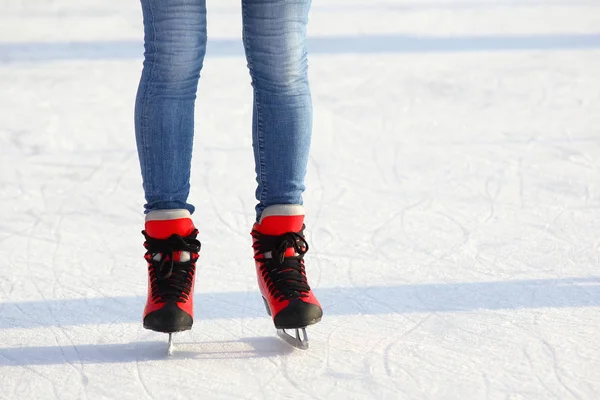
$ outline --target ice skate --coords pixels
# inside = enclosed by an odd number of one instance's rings
[[[190,330],[193,324],[193,299],[196,263],[199,256],[200,242],[196,239],[198,232],[195,228],[188,210],[160,210],[151,212],[146,216],[145,229],[142,233],[146,239],[144,245],[147,250],[145,256],[148,266],[148,295],[143,317],[143,324],[144,328],[169,334],[169,355],[173,350],[173,333]]]
[[[252,232],[255,263],[259,287],[268,313],[272,318],[278,334],[285,341],[295,347],[302,349],[308,349],[308,337],[305,328],[320,321],[323,313],[321,306],[308,285],[303,256],[308,251],[308,245],[304,237],[304,208],[300,205],[273,205],[265,209],[259,222],[254,224]]]

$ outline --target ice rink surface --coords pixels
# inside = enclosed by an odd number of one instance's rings
[[[143,256],[143,196],[133,130],[133,106],[143,55],[141,9],[137,1],[97,0],[8,0],[0,14],[0,399],[600,399],[600,2],[596,0],[452,0],[314,1],[309,24],[309,61],[315,113],[313,142],[305,196],[309,250],[306,259],[310,283],[326,310],[322,322],[309,328],[310,350],[294,350],[278,339],[258,293],[249,234],[254,217],[254,168],[251,144],[251,87],[241,42],[240,2],[209,0],[209,44],[198,95],[191,198],[202,245],[196,285],[196,321],[193,330],[176,336],[176,354],[166,357],[166,336],[142,329],[141,318],[146,292],[146,271]]]

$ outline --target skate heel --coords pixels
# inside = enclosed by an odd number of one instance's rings
[[[266,310],[269,316],[272,316],[272,314],[269,306],[267,300],[263,297],[262,297]]]

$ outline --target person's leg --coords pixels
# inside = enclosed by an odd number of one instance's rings
[[[135,121],[136,139],[146,201],[144,234],[148,272],[148,296],[143,315],[143,326],[154,331],[170,333],[191,329],[193,322],[193,298],[196,262],[200,252],[200,242],[196,239],[198,232],[190,218],[194,208],[187,201],[190,185],[190,175],[194,127],[194,109],[197,87],[206,47],[206,13],[205,0],[141,0],[144,20],[145,58],[135,106]]]
[[[207,36],[206,31],[206,9],[205,0],[141,0],[144,24],[144,44],[145,48],[143,69],[135,105],[135,123],[136,139],[146,201],[145,209],[146,213],[154,210],[169,209],[186,209],[192,213],[194,209],[192,205],[187,203],[190,187],[190,175],[194,128],[194,109],[199,76],[205,53]]]
[[[311,0],[242,0],[243,10],[243,35],[246,55],[254,89],[253,144],[258,187],[256,193],[258,203],[256,207],[257,220],[252,229],[253,245],[259,288],[269,314],[282,337],[294,345],[303,348],[307,348],[306,333],[301,337],[299,331],[321,320],[323,312],[307,281],[304,259],[308,246],[304,236],[304,210],[302,197],[310,147],[312,124],[312,107],[307,68],[306,31]],[[284,329],[296,330],[295,336],[286,335]]]
[[[243,39],[254,92],[253,133],[253,143],[257,183],[256,197],[258,201],[256,208],[257,220],[267,206],[279,204],[303,204],[302,195],[305,189],[304,183],[310,148],[312,125],[312,105],[308,77],[306,34],[310,0],[242,0],[243,26]]]

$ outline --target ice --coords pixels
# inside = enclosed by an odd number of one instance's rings
[[[191,198],[202,245],[196,287],[196,316],[193,331],[176,334],[173,356],[167,356],[167,335],[144,330],[140,321],[147,287],[142,242],[143,196],[133,130],[133,105],[143,57],[140,3],[111,0],[29,0],[4,3],[0,17],[0,391],[2,399],[277,399],[596,399],[600,394],[600,2],[593,0],[388,0],[373,2],[326,0],[314,2],[309,27],[309,60],[315,112],[314,133],[305,198],[310,283],[324,307],[323,321],[307,329],[311,348],[298,351],[280,340],[258,294],[249,232],[254,218],[254,169],[251,144],[251,86],[242,47],[240,1],[209,2],[209,46],[198,94]]]

